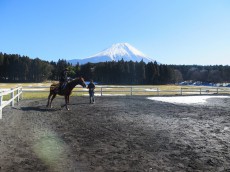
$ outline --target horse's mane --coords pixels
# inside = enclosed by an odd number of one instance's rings
[[[68,82],[70,84],[78,81],[82,79],[83,81],[85,80],[81,77],[77,77]]]
[[[83,77],[77,77],[73,79],[72,80],[72,81],[81,80],[85,81],[84,80]],[[71,82],[71,81],[70,80],[70,82]]]

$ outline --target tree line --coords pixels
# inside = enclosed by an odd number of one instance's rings
[[[93,79],[95,81],[102,84],[164,84],[177,83],[185,80],[189,80],[205,82],[230,82],[230,67],[221,65],[211,66],[187,65],[172,65],[158,64],[155,60],[155,62],[144,63],[143,61],[139,62],[133,62],[131,61],[127,62],[123,60],[116,62],[104,62],[93,64],[94,63],[89,63],[82,65],[77,64],[73,66],[64,59],[60,59],[56,62],[52,61],[50,62],[42,60],[38,58],[32,59],[26,56],[21,56],[17,54],[6,54],[0,53],[0,82],[42,82],[48,80],[59,80],[60,72],[67,67],[70,69],[68,74],[70,78],[82,76],[87,80]]]
[[[226,65],[225,66],[221,65],[216,65],[210,66],[212,65],[207,66],[195,65],[169,65],[171,69],[172,67],[174,70],[178,75],[177,78],[178,76],[179,81],[186,81],[190,80],[195,81],[199,81],[209,83],[213,83],[230,82],[230,66]]]
[[[33,59],[28,58],[30,57],[25,56],[21,56],[17,54],[4,54],[0,53],[0,80],[6,82],[41,82],[47,79],[51,74],[53,69],[51,64],[49,62],[40,60],[39,58]]]

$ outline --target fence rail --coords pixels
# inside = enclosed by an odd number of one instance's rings
[[[10,104],[13,108],[14,106],[15,98],[18,103],[20,98],[20,97],[22,94],[22,87],[18,87],[16,88],[11,88],[11,90],[5,91],[1,91],[0,94],[0,119],[2,119],[2,109],[6,106]],[[8,96],[11,98],[8,100],[4,101],[4,96]],[[15,93],[16,91],[16,95]]]
[[[113,95],[131,95],[129,96],[138,95],[148,95],[152,96],[169,95],[197,95],[218,94],[230,94],[230,88],[226,87],[200,87],[194,88],[182,87],[178,89],[171,90],[167,89],[161,89],[157,87],[153,87],[129,86],[97,86],[95,90],[96,95],[100,96]],[[23,92],[47,92],[49,91],[49,87],[23,87]],[[88,90],[85,88],[79,87],[75,87],[73,91],[73,92],[87,94]]]

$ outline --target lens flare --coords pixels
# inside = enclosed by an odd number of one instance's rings
[[[54,170],[58,171],[61,169],[59,165],[59,164],[63,164],[63,160],[64,162],[66,158],[64,153],[66,148],[64,147],[66,147],[63,141],[61,139],[60,140],[56,134],[48,130],[44,130],[43,131],[39,131],[35,132],[37,133],[35,137],[37,138],[36,141],[36,143],[34,143],[33,149],[35,153],[38,157],[43,162]]]

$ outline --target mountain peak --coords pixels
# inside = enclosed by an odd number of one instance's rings
[[[147,63],[154,60],[150,58],[145,55],[140,51],[135,48],[128,43],[118,43],[114,44],[110,47],[94,55],[87,58],[82,59],[78,59],[70,60],[69,62],[73,64],[73,65],[78,63],[80,64],[84,64],[89,62],[94,63],[110,61],[118,61],[123,59],[125,61],[130,61],[139,62],[142,60]]]
[[[89,58],[96,56],[106,56],[110,57],[111,60],[117,61],[123,59],[129,58],[131,60],[135,60],[131,57],[137,56],[144,57],[148,57],[141,52],[129,44],[127,43],[117,43],[115,44],[114,44],[109,48],[106,49],[101,52],[98,53],[93,56],[92,56]]]

